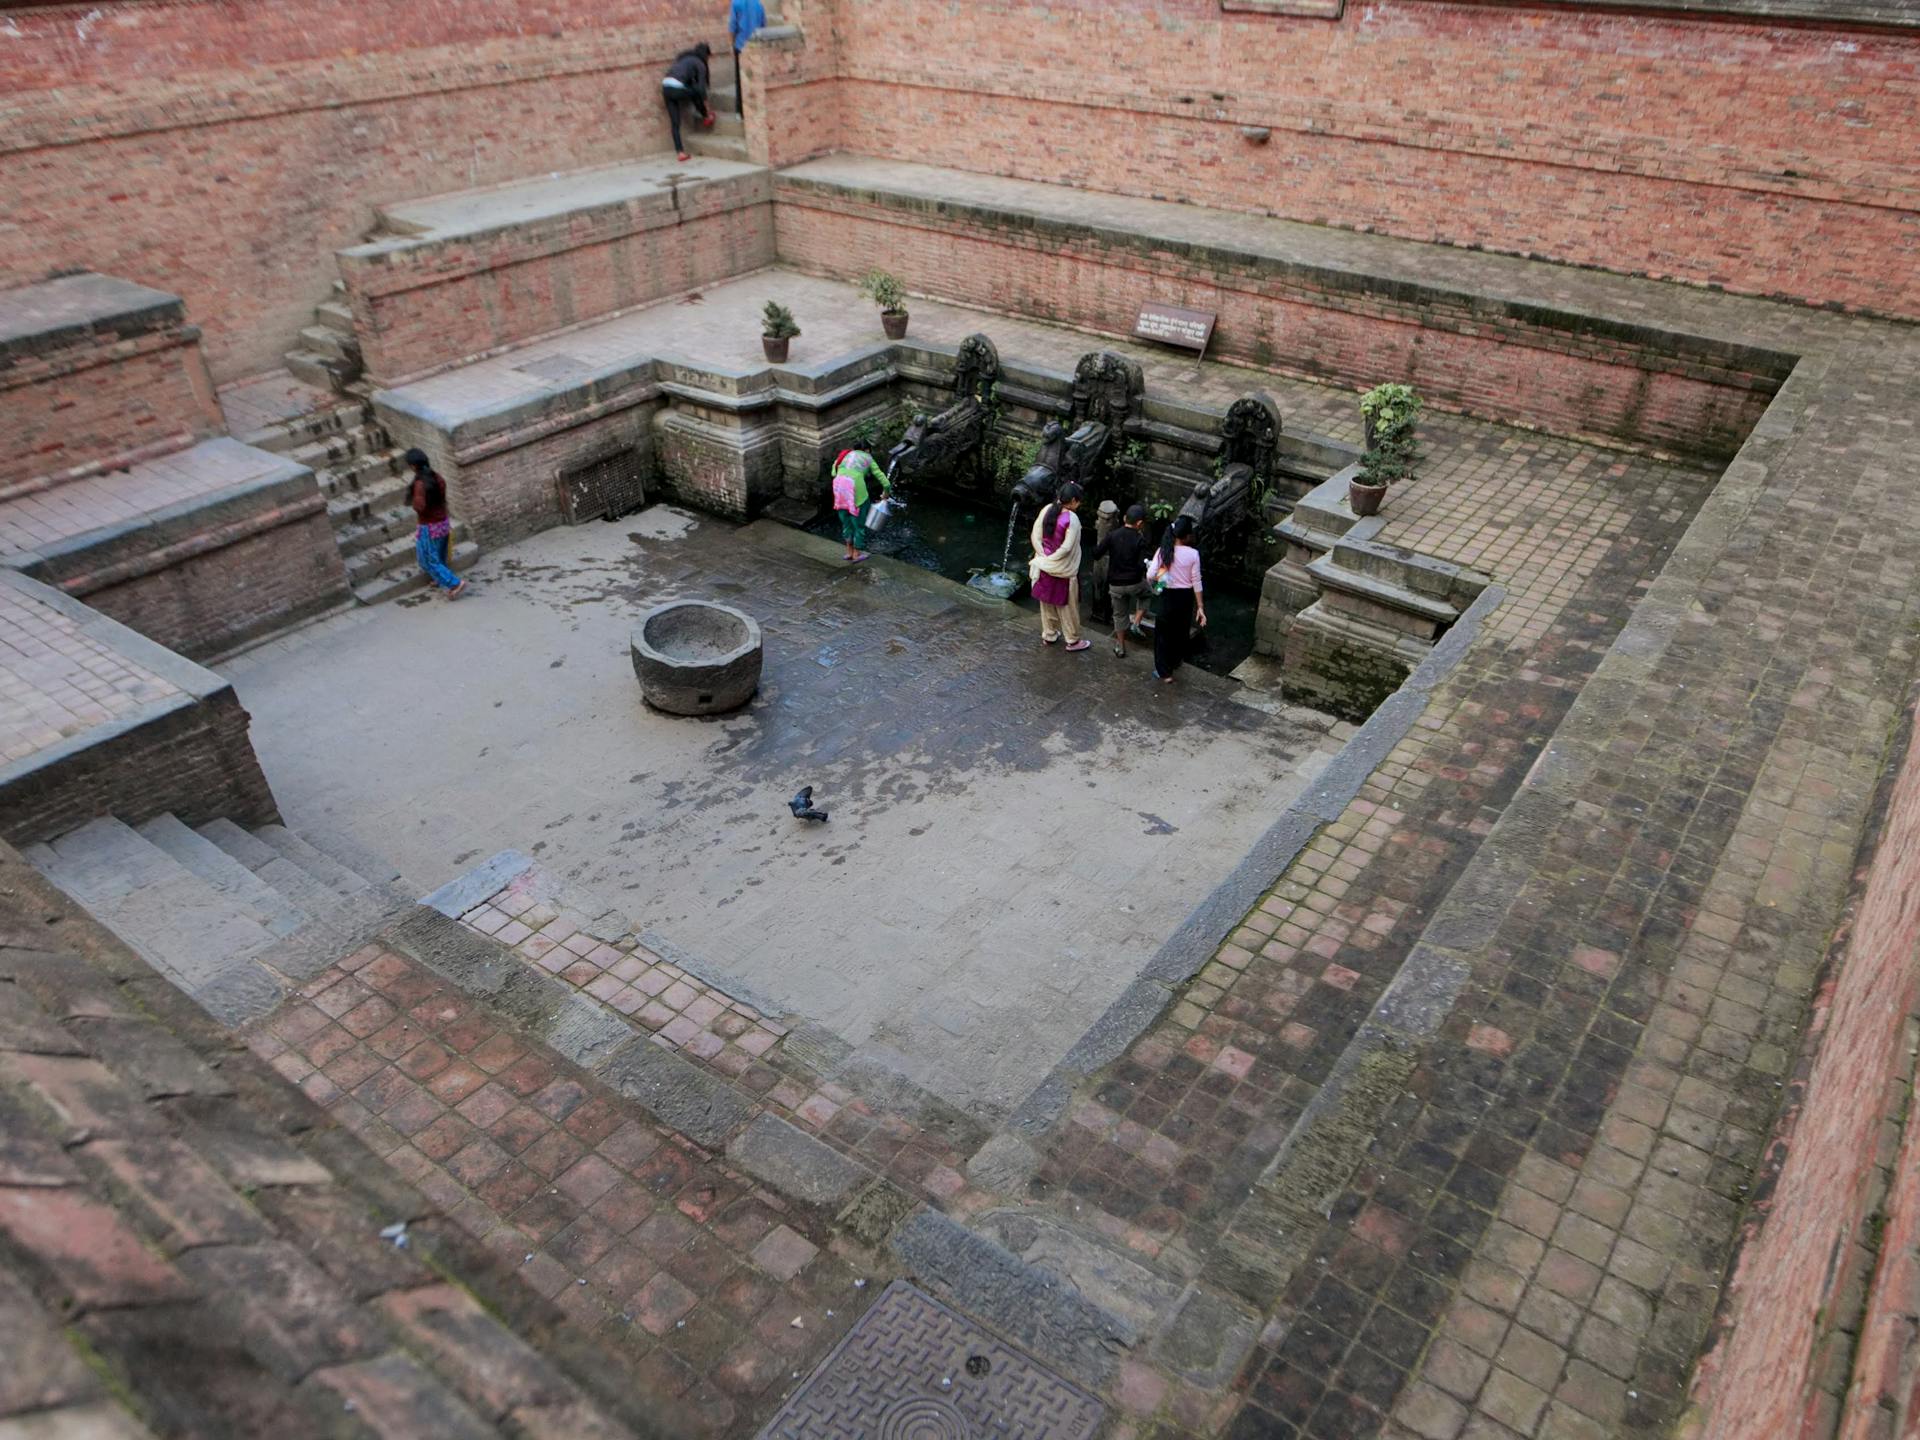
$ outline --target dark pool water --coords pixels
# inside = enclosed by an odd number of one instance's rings
[[[973,574],[999,569],[1006,544],[1008,513],[934,494],[915,492],[908,496],[907,512],[871,538],[871,551],[903,561],[964,584]],[[1192,664],[1215,673],[1227,674],[1252,652],[1258,592],[1215,584],[1206,588],[1209,617],[1207,654],[1194,657]],[[838,519],[830,513],[808,527],[811,532],[839,541]],[[1023,570],[1029,542],[1024,530],[1015,536],[1014,568]],[[1023,593],[1015,603],[1037,614],[1037,605]],[[1098,642],[1101,636],[1090,629],[1089,636]]]

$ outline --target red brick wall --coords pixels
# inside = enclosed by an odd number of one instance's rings
[[[1340,21],[1222,13],[1217,0],[809,0],[811,36],[831,23],[841,84],[838,149],[1269,214],[1905,315],[1920,315],[1920,86],[1920,36],[1729,21],[1408,0],[1350,0]],[[1264,146],[1242,137],[1240,126],[1271,129]],[[806,87],[807,125],[821,105]]]
[[[877,263],[898,272],[912,289],[988,308],[1099,330],[1151,299],[1219,313],[1211,352],[1300,376],[1354,386],[1404,379],[1442,405],[1498,421],[1706,456],[1729,457],[1764,409],[1778,378],[1712,370],[1639,352],[1628,344],[1537,330],[1463,310],[1456,316],[1435,305],[1396,306],[1377,297],[1316,294],[1241,266],[1229,279],[1206,261],[1000,229],[955,216],[934,217],[837,202],[831,211],[792,187],[782,187],[774,213],[782,262],[848,278]]]
[[[42,279],[52,268],[86,266],[183,295],[189,316],[204,328],[212,370],[222,380],[277,366],[334,276],[333,252],[365,238],[375,204],[661,151],[668,145],[657,79],[673,52],[703,37],[723,51],[725,7],[710,0],[543,0],[538,6],[483,0],[106,0],[10,12],[0,40],[0,182],[8,223],[0,226],[0,285]]]
[[[1879,1153],[1901,1090],[1912,1100],[1905,1031],[1920,991],[1920,756],[1909,743],[1876,834],[1871,862],[1857,877],[1852,927],[1815,1000],[1808,1044],[1817,1050],[1809,1078],[1792,1093],[1779,1177],[1758,1211],[1758,1235],[1743,1246],[1730,1285],[1725,1317],[1733,1329],[1702,1361],[1695,1388],[1701,1419],[1689,1432],[1698,1440],[1746,1440],[1832,1433],[1837,1417],[1825,1351],[1836,1349],[1843,1362],[1860,1307],[1843,1294],[1858,1272],[1850,1254],[1873,1243],[1868,1214],[1878,1170],[1893,1159]],[[1883,1255],[1912,1244],[1920,1202],[1920,1173],[1908,1153],[1888,1205],[1894,1220],[1878,1238]],[[1872,1336],[1861,1353],[1872,1367],[1859,1420],[1869,1420],[1879,1384],[1911,1359],[1911,1327],[1889,1352],[1886,1335]],[[1896,1433],[1859,1425],[1843,1432],[1851,1437]],[[1911,1297],[1893,1296],[1895,1322]],[[1905,1116],[1910,1137],[1918,1122],[1910,1103]]]
[[[389,385],[466,358],[772,263],[774,256],[772,218],[765,185],[705,186],[688,193],[685,208],[662,207],[605,217],[604,237],[580,235],[577,217],[524,227],[471,242],[342,262],[368,377]]]
[[[176,328],[125,339],[94,342],[28,357],[0,370],[0,492],[21,482],[88,469],[101,469],[171,450],[225,430],[193,327]]]
[[[76,576],[63,581],[60,587],[93,608],[182,655],[204,660],[349,601],[344,568],[325,511],[318,504],[302,504],[289,513],[272,512],[249,518],[249,533],[227,543],[213,544],[156,569],[147,561],[130,562],[120,569],[137,572],[101,583],[102,577]],[[196,549],[191,539],[181,549]]]

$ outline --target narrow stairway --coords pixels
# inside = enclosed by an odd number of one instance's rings
[[[743,119],[736,113],[737,92],[732,83],[710,90],[710,102],[717,117],[715,127],[708,129],[691,120],[683,133],[690,154],[745,163],[749,162]],[[715,69],[730,72],[731,58],[715,57]]]
[[[402,456],[363,395],[350,393],[348,400],[324,413],[330,424],[309,416],[288,424],[282,433],[254,441],[311,467],[326,498],[329,518],[356,600],[372,605],[419,591],[429,584],[415,562],[415,517],[407,502],[408,475]],[[478,548],[456,517],[451,561],[456,571],[468,568],[478,556]]]
[[[347,953],[409,903],[393,886],[398,872],[366,856],[345,854],[338,841],[323,850],[276,824],[249,831],[228,820],[214,820],[195,829],[169,813],[134,827],[107,816],[23,853],[31,864],[223,1024],[236,1026],[270,1012],[285,995]]]
[[[335,279],[329,298],[314,309],[314,323],[300,330],[300,345],[283,356],[287,370],[304,383],[344,394],[362,373],[363,365],[343,282]]]

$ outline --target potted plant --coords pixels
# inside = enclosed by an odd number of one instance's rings
[[[772,363],[785,363],[788,358],[791,339],[801,333],[789,308],[773,301],[767,301],[763,311],[763,349],[767,360]]]
[[[904,306],[905,291],[901,281],[890,273],[877,268],[869,271],[860,282],[859,289],[880,308],[883,327],[888,339],[897,340],[905,337],[910,316]]]
[[[1410,385],[1394,383],[1376,386],[1361,397],[1365,450],[1359,464],[1359,474],[1349,482],[1349,505],[1356,517],[1377,514],[1391,485],[1412,475],[1418,456],[1416,428],[1423,402]]]

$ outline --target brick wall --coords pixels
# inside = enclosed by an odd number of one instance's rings
[[[1862,1306],[1860,1290],[1878,1248],[1883,1258],[1880,1286],[1868,1315],[1861,1393],[1844,1421],[1847,1440],[1894,1434],[1891,1413],[1874,1420],[1882,1402],[1911,1403],[1911,1394],[1882,1395],[1913,1363],[1912,1248],[1920,1214],[1920,1167],[1914,1163],[1911,1017],[1920,998],[1920,758],[1911,747],[1912,703],[1893,754],[1902,756],[1864,833],[1876,837],[1856,872],[1850,922],[1838,934],[1807,1032],[1806,1051],[1814,1057],[1795,1080],[1772,1155],[1778,1178],[1761,1192],[1721,1316],[1732,1327],[1704,1356],[1696,1382],[1696,1414],[1687,1432],[1696,1440],[1834,1434]],[[1894,1149],[1903,1112],[1909,1137],[1904,1163],[1896,1170]],[[1891,1221],[1876,1238],[1875,1209],[1891,1212]]]
[[[769,184],[761,175],[737,182],[688,187],[678,196],[662,194],[584,215],[575,213],[461,241],[348,254],[341,261],[369,379],[390,385],[469,357],[765,266],[775,258]]]
[[[225,816],[248,826],[276,822],[280,816],[249,739],[250,719],[230,687],[225,687],[8,784],[0,802],[0,840],[18,846],[53,839],[98,816],[112,813],[132,825],[171,811],[191,825]]]
[[[1218,312],[1212,352],[1305,378],[1350,385],[1407,380],[1439,404],[1494,420],[1713,458],[1729,458],[1768,403],[1779,376],[1757,372],[1750,357],[1731,357],[1720,365],[1649,353],[1639,341],[1545,329],[1427,302],[1401,304],[1379,295],[1315,293],[1296,279],[1195,256],[1116,246],[953,214],[908,213],[834,198],[826,203],[782,182],[775,211],[778,246],[783,263],[848,278],[877,263],[899,273],[913,289],[1003,312],[1039,316],[1098,332],[1150,299]]]
[[[1222,12],[1217,0],[1001,0],[929,6],[919,0],[809,0],[808,38],[831,31],[833,82],[798,73],[774,98],[797,106],[795,124],[776,116],[771,153],[780,164],[799,158],[779,137],[792,134],[816,146],[1235,209],[1912,316],[1920,313],[1920,150],[1911,140],[1920,130],[1920,35],[1647,15],[1388,0],[1349,3],[1339,21]],[[811,140],[838,108],[837,140]],[[1265,144],[1242,135],[1242,126],[1269,130]]]
[[[124,338],[102,336],[0,365],[0,492],[23,482],[106,469],[170,450],[223,431],[224,427],[194,326],[174,325],[158,331]]]
[[[223,380],[275,367],[335,275],[333,252],[364,239],[378,203],[659,152],[668,144],[657,79],[673,53],[703,37],[723,52],[725,7],[706,0],[545,0],[537,7],[469,0],[110,0],[10,11],[0,42],[0,193],[7,196],[7,224],[0,227],[0,286],[41,279],[54,267],[86,266],[179,293],[204,331],[214,374]]]
[[[338,548],[317,490],[311,503],[250,517],[236,538],[223,535],[190,538],[178,548],[192,553],[139,558],[105,575],[81,575],[61,580],[62,589],[143,635],[186,656],[203,660],[347,602],[350,596]]]

